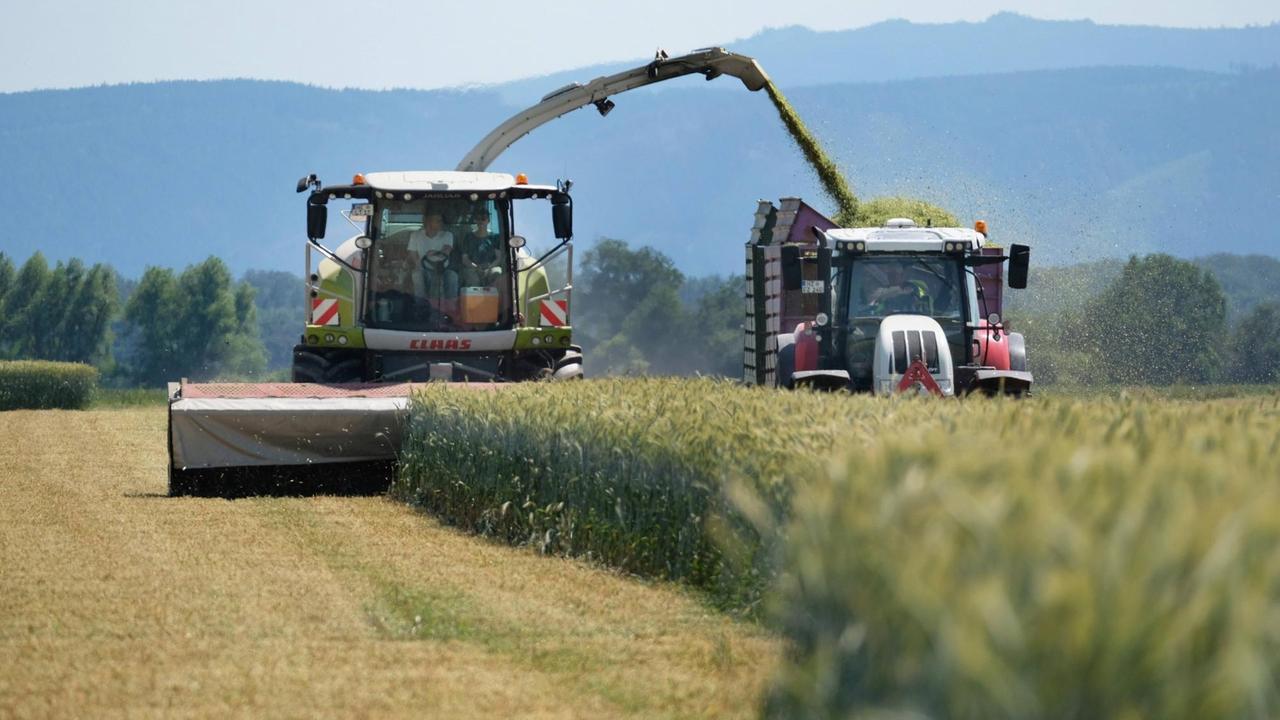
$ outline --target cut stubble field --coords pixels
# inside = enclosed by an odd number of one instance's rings
[[[235,501],[166,497],[165,415],[162,407],[82,411],[23,411],[0,414],[0,716],[222,715],[233,711],[264,716],[524,716],[528,717],[753,715],[779,660],[780,642],[754,624],[733,621],[672,584],[642,582],[575,561],[543,556],[469,536],[384,497],[259,498]]]

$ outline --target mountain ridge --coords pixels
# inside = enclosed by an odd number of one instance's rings
[[[1230,72],[1140,66],[1035,70],[858,83],[838,79],[787,88],[792,101],[864,198],[893,194],[918,196],[944,205],[968,221],[983,217],[1001,237],[1037,243],[1038,261],[1067,262],[1160,250],[1191,257],[1213,250],[1276,254],[1280,241],[1268,221],[1280,213],[1280,141],[1280,69],[1242,69]],[[219,80],[124,85],[0,94],[0,160],[19,188],[0,199],[0,250],[20,260],[39,247],[53,260],[71,256],[110,263],[132,276],[149,264],[181,266],[217,253],[238,272],[251,268],[300,271],[303,209],[293,183],[309,171],[336,183],[361,170],[452,168],[472,144],[513,112],[502,89],[336,90],[272,80]],[[589,111],[570,114],[514,145],[494,168],[525,172],[539,180],[573,177],[580,239],[586,248],[598,237],[616,237],[662,249],[690,274],[737,272],[755,200],[792,195],[824,205],[817,184],[781,128],[767,99],[728,79],[713,84],[736,92],[706,92],[695,78],[657,92],[628,95],[606,120]],[[804,47],[761,58],[771,71],[780,56],[807,57]]]

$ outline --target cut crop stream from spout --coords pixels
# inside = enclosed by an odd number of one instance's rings
[[[864,203],[860,202],[836,164],[829,156],[813,133],[809,130],[795,109],[772,81],[767,81],[765,88],[789,134],[817,175],[824,193],[838,206],[833,218],[841,227],[880,226],[891,217],[908,217],[923,225],[946,226],[959,226],[958,220],[949,212],[923,200],[900,197],[875,198]]]
[[[767,81],[765,88],[788,132],[818,176],[824,191],[837,206],[839,216],[852,218],[857,215],[858,200],[834,161],[828,156],[817,139],[807,127],[799,115],[786,98],[772,81]]]

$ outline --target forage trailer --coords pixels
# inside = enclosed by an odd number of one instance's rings
[[[1006,250],[988,243],[986,224],[980,221],[972,228],[919,227],[909,219],[890,219],[884,227],[840,228],[797,198],[785,198],[778,205],[761,200],[747,251],[747,315],[743,379],[749,384],[863,391],[886,395],[910,390],[948,396],[973,392],[1020,395],[1030,392],[1032,382],[1023,335],[1008,331],[1001,318],[1005,262],[1010,289],[1026,288],[1030,249],[1014,243]]]

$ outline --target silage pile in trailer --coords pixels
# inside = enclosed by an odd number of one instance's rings
[[[98,372],[91,366],[79,363],[40,361],[0,361],[0,411],[20,409],[82,409],[88,406],[92,399],[97,386]]]

